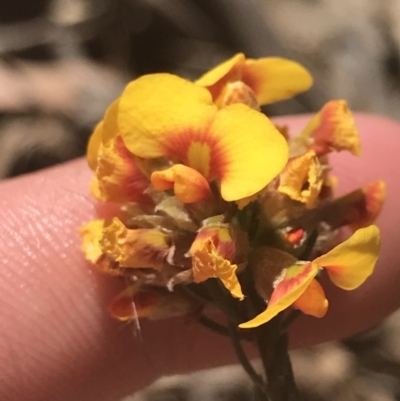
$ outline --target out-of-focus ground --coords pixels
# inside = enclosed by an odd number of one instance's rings
[[[353,110],[372,112],[400,120],[400,2],[393,0],[65,0],[43,0],[39,2],[24,0],[0,0],[0,147],[2,151],[0,162],[0,178],[15,176],[83,155],[92,127],[102,116],[106,107],[120,92],[127,81],[140,74],[159,71],[170,71],[192,79],[239,50],[253,57],[275,55],[291,57],[305,64],[315,76],[315,88],[307,95],[269,107],[266,111],[270,115],[316,111],[329,98],[346,98]],[[400,312],[373,330],[343,342],[331,343],[293,353],[294,369],[305,400],[376,400],[400,400]],[[193,376],[166,378],[136,397],[150,400],[231,400],[251,398],[249,385],[239,367],[234,367],[217,372],[197,373]]]

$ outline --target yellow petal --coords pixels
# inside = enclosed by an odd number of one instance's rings
[[[280,184],[278,188],[278,191],[287,195],[292,199],[304,203],[309,208],[315,207],[323,184],[323,171],[316,155],[314,151],[310,151],[302,156],[291,159],[286,166],[280,175]]]
[[[104,122],[102,139],[104,145],[119,135],[118,123],[119,97],[109,106],[105,114],[103,122]]]
[[[261,105],[268,104],[281,100],[287,99],[308,90],[312,86],[313,80],[311,74],[304,67],[297,63],[288,59],[273,57],[268,57],[255,60],[247,59],[243,70],[242,81],[251,88],[255,93],[258,101]]]
[[[255,94],[259,104],[266,104],[289,98],[307,90],[312,86],[312,78],[309,72],[299,64],[290,60],[279,58],[262,58],[257,60],[247,59],[246,61],[244,54],[240,53],[211,70],[196,81],[196,84],[206,87],[211,93],[213,97],[213,101],[219,105],[231,104],[233,102],[225,102],[222,100],[229,84],[242,81]]]
[[[320,112],[314,116],[300,135],[301,138],[308,138],[312,139],[311,146],[318,156],[334,151],[338,151],[346,150],[357,156],[361,154],[360,140],[357,128],[356,128],[354,119],[344,100],[333,100],[324,105]]]
[[[167,256],[171,246],[168,235],[156,229],[128,229],[118,218],[114,218],[112,222],[104,228],[102,240],[100,242],[103,252],[111,256],[115,261],[119,263],[120,267],[143,268],[152,268],[156,270],[161,271],[163,267],[165,257]]]
[[[194,282],[201,282],[211,278],[219,278],[224,285],[230,292],[233,296],[242,300],[244,296],[242,292],[240,284],[236,275],[237,266],[231,263],[235,255],[235,242],[232,238],[228,226],[222,226],[218,227],[206,227],[200,230],[188,253],[192,256],[192,263]]]
[[[199,172],[189,167],[179,164],[177,164],[165,170],[153,172],[151,176],[151,181],[155,189],[161,191],[173,188],[176,196],[179,200],[185,203],[194,203],[211,197],[212,195],[208,182]]]
[[[200,86],[206,87],[212,95],[213,101],[217,101],[224,89],[226,84],[229,82],[237,81],[241,80],[243,67],[245,62],[245,57],[243,53],[238,53],[229,59],[215,67],[198,79],[195,83]]]
[[[129,85],[121,98],[119,106],[120,117],[119,124],[125,144],[132,153],[145,158],[164,156],[193,168],[200,172],[209,181],[216,179],[221,180],[221,194],[226,201],[234,201],[254,194],[266,186],[281,170],[286,163],[288,155],[287,143],[271,122],[263,115],[241,104],[230,105],[219,111],[212,103],[208,91],[180,78],[166,74],[155,74],[140,78]]]
[[[81,227],[79,231],[82,238],[82,248],[86,259],[91,262],[96,263],[99,259],[103,253],[100,245],[100,241],[102,237],[104,225],[104,220],[100,219],[98,220],[94,220]]]
[[[284,138],[266,116],[241,104],[234,104],[221,109],[218,113],[211,127],[210,134],[208,140],[212,149],[210,157],[211,161],[210,176],[219,178],[221,185],[221,196],[228,201],[233,201],[248,197],[253,195],[262,189],[278,175],[286,164],[288,157],[288,147]]]
[[[117,99],[110,105],[106,112],[103,120],[97,124],[97,125],[89,140],[87,151],[87,161],[89,166],[92,170],[96,169],[98,162],[98,158],[100,157],[102,150],[102,145],[107,144],[111,140],[115,138],[118,134],[117,122],[117,118],[119,99]]]
[[[173,158],[179,163],[187,154],[188,146],[195,140],[198,135],[205,135],[217,110],[216,106],[212,102],[210,93],[206,89],[173,75],[167,74],[154,74],[143,76],[132,82],[126,87],[119,101],[118,125],[125,144],[132,153],[142,158],[154,158],[164,156]],[[178,138],[174,143],[170,142],[173,137]]]
[[[297,309],[301,310],[305,314],[320,318],[324,317],[327,311],[329,304],[321,285],[316,279],[313,279],[307,288],[301,296],[294,302],[293,306]]]
[[[119,203],[133,202],[146,203],[150,203],[151,199],[145,192],[150,184],[149,180],[142,172],[136,164],[133,157],[125,147],[120,137],[118,137],[103,145],[101,155],[98,160],[96,172],[96,176],[91,186],[92,194],[98,199],[103,201]]]
[[[380,232],[377,226],[373,225],[357,230],[351,237],[327,253],[315,259],[312,263],[325,268],[330,278],[335,285],[346,290],[351,290],[356,288],[362,284],[372,273],[379,254],[380,246]]]
[[[266,310],[249,321],[239,325],[240,328],[250,328],[259,326],[267,322],[276,316],[277,314],[291,306],[306,290],[318,272],[318,267],[312,263],[306,263],[304,264],[295,264],[284,270],[281,275],[277,278],[272,295],[270,299]]]
[[[86,156],[88,165],[92,170],[96,169],[98,162],[98,158],[101,153],[102,146],[103,124],[102,120],[95,128],[89,140],[87,150],[87,154]]]

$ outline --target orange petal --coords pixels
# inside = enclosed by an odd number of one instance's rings
[[[103,234],[104,220],[100,219],[91,221],[79,229],[80,234],[82,238],[82,248],[86,259],[91,262],[95,264],[99,259],[103,253],[100,245],[100,241]]]
[[[273,57],[268,57],[255,60],[247,59],[243,70],[242,81],[251,88],[255,93],[258,101],[260,105],[269,104],[281,100],[287,99],[308,90],[312,86],[313,80],[311,74],[304,67],[297,63],[288,59]]]
[[[240,324],[239,327],[244,328],[251,328],[259,326],[267,322],[276,316],[277,314],[291,306],[306,290],[318,272],[318,267],[312,263],[302,263],[293,265],[283,270],[282,274],[276,279],[273,292],[270,299],[266,310],[247,322]]]
[[[307,235],[305,230],[301,228],[291,228],[289,227],[285,230],[283,230],[283,236],[287,242],[288,243],[294,247],[299,246],[303,243]]]
[[[173,188],[176,196],[178,199],[185,203],[194,203],[211,197],[212,195],[208,182],[199,172],[189,167],[179,164],[177,164],[165,170],[153,172],[151,176],[151,180],[152,184],[156,190],[162,191]]]
[[[293,306],[297,309],[301,310],[305,314],[320,318],[324,317],[327,311],[329,304],[321,285],[316,279],[313,279],[307,288],[301,296],[294,302]]]
[[[105,227],[103,233],[103,237],[100,242],[103,252],[111,256],[115,261],[119,263],[120,267],[143,268],[152,268],[161,272],[164,264],[164,260],[168,254],[171,246],[169,236],[158,229],[128,229],[118,218],[114,218],[111,224]]]
[[[380,232],[377,226],[372,225],[365,228],[361,228],[354,233],[351,237],[327,253],[315,259],[312,263],[326,269],[330,278],[335,285],[346,290],[351,290],[356,288],[362,284],[372,273],[378,257],[380,248]]]
[[[285,168],[280,175],[280,184],[278,188],[278,191],[287,195],[292,199],[304,203],[309,208],[315,207],[323,182],[322,168],[314,151],[310,151],[302,156],[291,159],[289,161]]]
[[[104,145],[100,156],[98,162],[95,179],[91,186],[92,194],[98,199],[103,201],[119,203],[133,202],[146,203],[151,203],[150,197],[144,193],[150,184],[148,178],[144,175],[136,164],[133,157],[126,148],[120,137],[118,137]]]
[[[233,296],[240,299],[244,298],[241,287],[236,275],[237,266],[231,263],[235,255],[235,242],[231,236],[230,231],[228,226],[221,226],[217,227],[206,227],[200,230],[190,249],[189,253],[192,257],[192,264],[194,279],[195,282],[201,282],[211,278],[219,278]]]
[[[356,205],[356,212],[354,217],[350,224],[351,228],[355,230],[359,228],[365,227],[373,223],[381,212],[386,196],[386,186],[385,181],[380,181],[373,182],[363,187],[362,189],[363,193],[364,191],[365,197],[362,202]]]
[[[300,137],[313,139],[310,146],[318,156],[334,151],[339,151],[346,150],[357,156],[361,154],[360,140],[357,128],[356,128],[354,119],[344,100],[334,100],[329,102],[321,109],[319,113],[315,115],[300,135]]]
[[[120,293],[113,299],[108,308],[109,311],[112,316],[122,321],[127,321],[140,318],[147,317],[151,314],[162,297],[162,294],[153,290],[139,291],[139,285],[135,283]]]
[[[237,81],[241,80],[242,75],[242,71],[245,63],[245,57],[243,53],[238,53],[229,59],[215,67],[198,79],[195,83],[200,86],[206,87],[212,95],[213,101],[216,102],[224,90],[226,85],[230,82]]]
[[[152,320],[156,320],[168,318],[176,316],[185,316],[199,309],[199,305],[190,301],[186,298],[182,297],[179,293],[166,291],[161,288],[140,288],[139,284],[136,283],[131,286],[119,294],[111,303],[108,308],[112,316],[122,321],[127,321],[145,317]]]

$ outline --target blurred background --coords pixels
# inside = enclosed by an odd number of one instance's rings
[[[400,120],[400,1],[392,0],[96,0],[0,0],[0,146],[2,153],[0,164],[0,179],[33,171],[83,155],[94,124],[101,119],[105,109],[118,95],[129,80],[144,73],[167,71],[192,79],[240,50],[249,57],[282,56],[297,60],[310,69],[316,81],[311,91],[294,99],[269,106],[266,111],[270,116],[316,111],[330,98],[346,98],[353,110],[376,113]],[[355,338],[296,352],[293,357],[296,374],[306,400],[400,400],[400,316],[396,314],[380,326]],[[182,393],[182,386],[191,387],[191,377],[168,383],[160,391],[144,393],[147,398],[186,400],[190,398],[189,392]],[[243,388],[233,385],[222,395],[216,384],[216,393],[210,392],[207,399],[241,399]],[[193,391],[191,396],[199,399],[204,397]]]

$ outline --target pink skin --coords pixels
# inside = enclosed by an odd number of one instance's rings
[[[141,322],[143,340],[134,337],[132,326],[115,321],[107,315],[106,306],[122,284],[116,280],[99,274],[86,264],[81,254],[78,227],[96,216],[96,211],[88,190],[91,173],[82,159],[41,172],[1,183],[0,272],[0,399],[25,401],[59,400],[85,400],[110,401],[141,387],[163,373],[184,372],[195,369],[231,363],[235,360],[228,342],[194,324],[189,324],[177,319],[161,322]],[[382,254],[374,276],[363,286],[354,292],[346,292],[326,286],[331,308],[324,319],[302,318],[295,326],[292,336],[292,345],[297,347],[346,336],[374,325],[399,306],[400,271],[399,266],[400,215],[397,204],[400,191],[399,169],[400,139],[400,125],[382,118],[360,115],[357,119],[362,138],[363,156],[359,159],[346,154],[333,155],[331,159],[340,183],[339,192],[343,193],[376,179],[383,179],[387,182],[388,196],[387,203],[378,223],[382,230]],[[288,123],[295,134],[306,124],[308,116],[277,118],[279,124]]]

